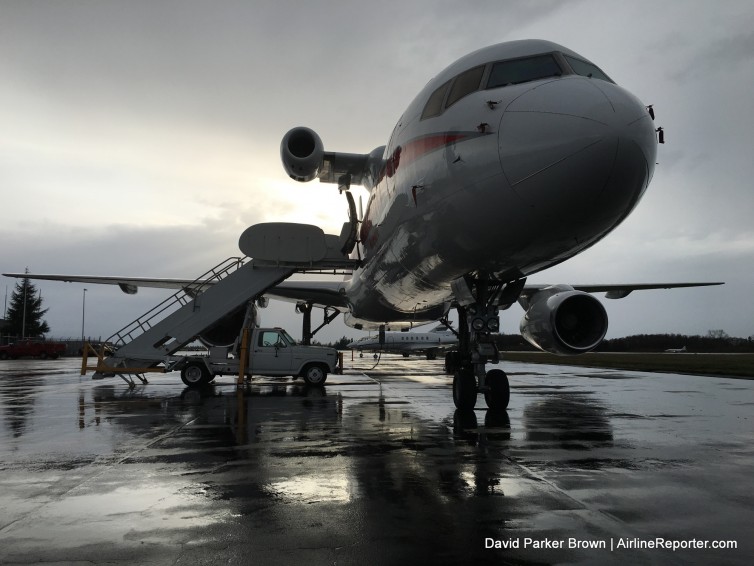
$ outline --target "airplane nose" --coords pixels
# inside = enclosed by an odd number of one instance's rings
[[[510,186],[538,217],[614,225],[625,217],[637,203],[651,179],[655,163],[656,143],[653,123],[644,105],[632,95],[617,85],[596,79],[573,77],[553,81],[527,91],[507,106],[499,125],[498,141],[501,164]]]

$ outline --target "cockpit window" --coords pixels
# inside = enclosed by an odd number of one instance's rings
[[[422,112],[421,119],[423,119],[440,115],[442,111],[444,99],[450,85],[451,81],[448,81],[441,86],[431,94]]]
[[[464,72],[456,77],[450,90],[446,104],[446,108],[450,106],[467,95],[478,90],[480,86],[481,80],[485,69],[485,65],[481,65]]]
[[[469,94],[479,90],[482,80],[489,71],[485,89],[491,89],[574,73],[583,76],[613,82],[608,76],[592,63],[561,53],[550,53],[497,62],[478,66],[463,72],[440,86],[429,96],[421,115],[421,120],[441,115],[444,109],[448,108]]]
[[[613,81],[602,71],[596,66],[591,63],[566,55],[563,56],[576,74],[591,78],[595,78],[607,81],[613,83]]]
[[[517,84],[536,80],[554,76],[559,76],[564,74],[554,57],[550,54],[536,56],[500,62],[493,65],[487,85],[487,89],[495,88],[513,84]]]

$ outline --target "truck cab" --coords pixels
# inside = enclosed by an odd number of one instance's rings
[[[323,386],[329,373],[336,371],[338,356],[336,349],[326,347],[297,345],[295,341],[283,328],[252,328],[247,361],[243,372],[248,378],[253,375],[268,376],[286,376],[301,377],[309,386]],[[237,375],[241,372],[240,356],[231,357],[230,349],[225,347],[212,347],[207,356],[184,356],[170,366],[171,371],[181,369],[181,377],[184,383],[190,387],[201,386],[210,382],[215,376],[228,374]]]

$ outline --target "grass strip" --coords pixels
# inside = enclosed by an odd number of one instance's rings
[[[504,352],[504,360],[531,363],[607,368],[640,371],[707,375],[754,379],[754,354],[660,353],[592,353],[573,356],[558,356],[553,354],[537,352]]]

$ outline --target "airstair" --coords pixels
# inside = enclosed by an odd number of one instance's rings
[[[259,224],[246,229],[239,241],[240,250],[249,257],[231,257],[211,269],[176,293],[121,329],[108,339],[117,349],[111,356],[100,360],[94,378],[101,377],[106,373],[117,374],[131,383],[123,374],[132,374],[145,381],[141,374],[166,369],[157,366],[226,316],[254,300],[272,287],[298,272],[355,268],[360,263],[347,257],[353,247],[353,225],[349,222],[344,225],[340,236],[326,235],[316,226],[300,224],[278,223]]]
[[[230,257],[194,280],[179,291],[109,337],[106,341],[119,348],[134,340],[138,336],[151,329],[155,322],[172,310],[184,306],[200,295],[211,286],[223,279],[232,272],[242,267],[249,258],[239,257]]]

